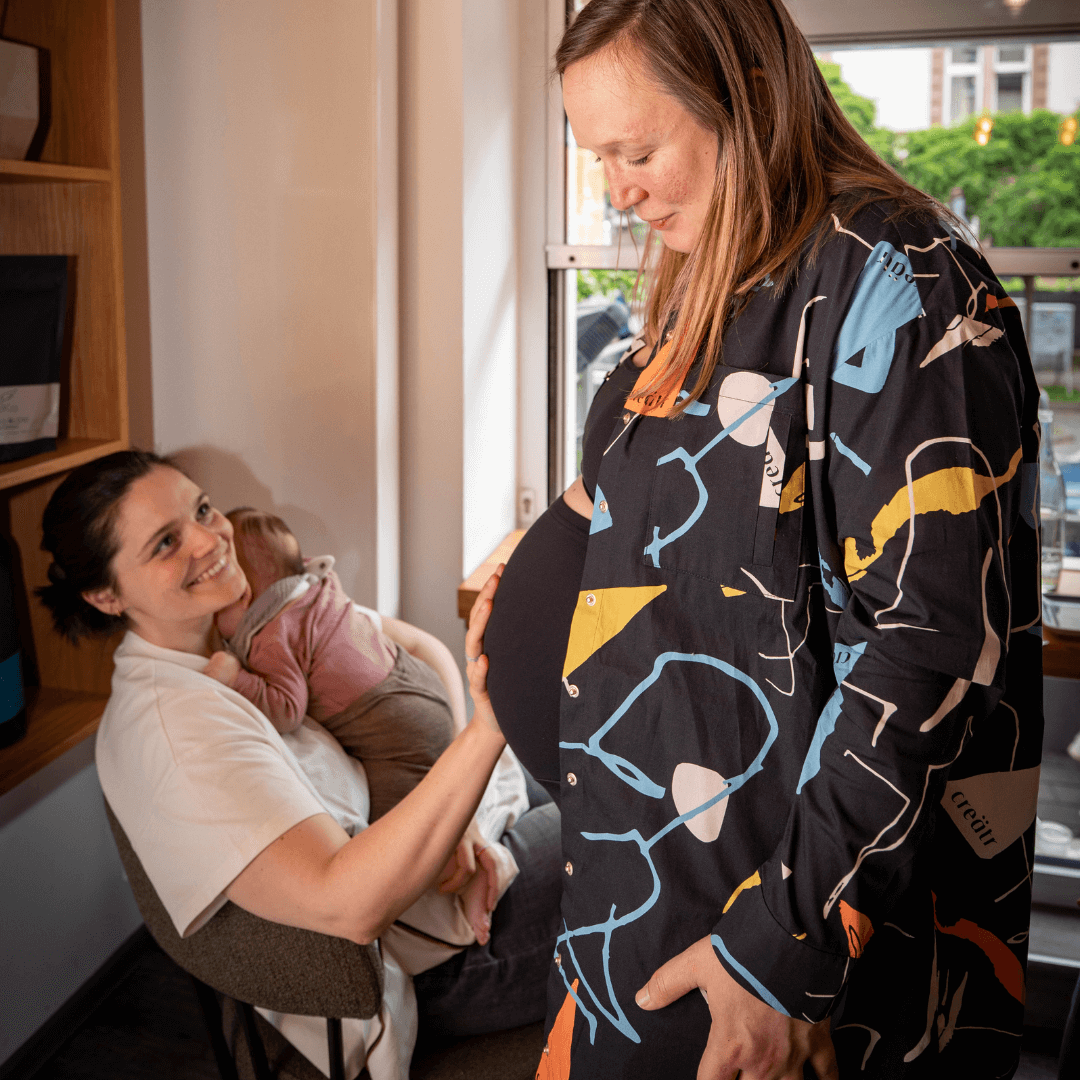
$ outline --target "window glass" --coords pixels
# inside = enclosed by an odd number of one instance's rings
[[[1023,109],[1023,87],[1024,77],[1022,73],[1003,73],[997,75],[997,106],[999,112],[1016,112]]]
[[[1023,45],[1007,45],[998,48],[998,61],[1001,63],[1023,63],[1026,59],[1026,47]]]
[[[641,327],[641,321],[631,304],[637,275],[635,271],[566,270],[568,309],[574,312],[573,323],[568,328],[565,362],[566,408],[565,434],[566,438],[564,487],[571,483],[580,470],[584,423],[594,396],[607,373],[614,368]]]
[[[977,48],[973,46],[963,46],[950,50],[951,56],[951,62],[954,64],[968,64],[975,63],[977,58]]]
[[[967,76],[953,76],[951,80],[950,119],[955,122],[970,116],[975,110],[975,76],[965,75]]]

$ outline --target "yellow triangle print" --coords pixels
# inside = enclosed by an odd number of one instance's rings
[[[721,589],[724,596],[729,598],[737,596],[745,595],[745,590],[741,590],[724,585],[722,585]]]
[[[562,678],[569,675],[603,645],[620,633],[633,617],[650,602],[667,589],[666,584],[657,586],[619,587],[581,591],[573,617]]]

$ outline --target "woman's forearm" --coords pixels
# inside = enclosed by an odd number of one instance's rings
[[[477,808],[491,772],[506,742],[480,721],[474,719],[439,758],[426,777],[405,799],[340,849],[327,870],[327,887],[331,896],[339,896],[342,913],[351,908],[347,937],[362,942],[374,940],[431,885],[446,863]]]
[[[422,782],[388,813],[351,839],[328,814],[319,814],[296,825],[259,854],[226,889],[228,898],[243,908],[269,920],[366,943],[374,940],[435,881],[474,813],[506,740],[478,714],[440,757]]]

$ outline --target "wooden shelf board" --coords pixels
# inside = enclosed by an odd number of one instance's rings
[[[473,604],[480,590],[499,564],[507,562],[526,530],[515,530],[508,535],[472,574],[462,582],[457,591],[458,616],[467,621]]]
[[[69,470],[94,459],[127,447],[125,440],[112,440],[81,438],[60,438],[56,450],[11,462],[0,463],[0,489],[8,488]]]
[[[107,700],[106,696],[47,688],[27,687],[28,729],[25,737],[13,745],[0,750],[0,794],[7,792],[95,732]]]
[[[108,183],[113,180],[112,170],[45,162],[33,162],[8,159],[0,159],[0,183],[63,182],[79,182]]]

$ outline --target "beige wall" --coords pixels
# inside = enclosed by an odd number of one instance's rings
[[[221,506],[250,503],[279,512],[294,529],[307,553],[335,553],[345,586],[362,602],[377,603],[376,282],[376,3],[347,0],[142,0],[142,21],[147,240],[154,442],[161,451],[178,454]]]

